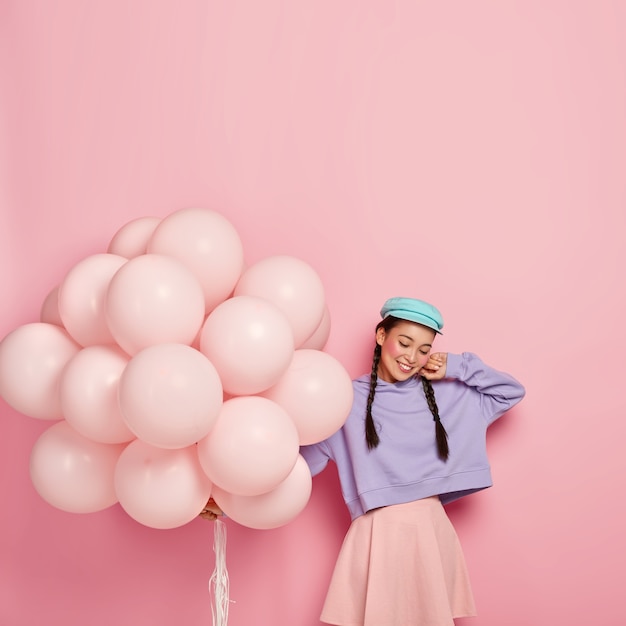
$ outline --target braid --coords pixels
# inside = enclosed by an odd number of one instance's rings
[[[370,387],[366,409],[365,432],[367,445],[370,450],[377,447],[380,442],[380,439],[375,426],[372,415],[372,408],[377,382],[378,365],[380,360],[381,350],[380,345],[376,344],[374,351],[371,374],[370,377]]]
[[[422,376],[422,382],[425,395],[429,408],[432,414],[435,422],[436,438],[438,453],[439,457],[444,461],[447,461],[449,454],[449,449],[447,440],[448,436],[446,430],[441,422],[433,388],[431,382]]]

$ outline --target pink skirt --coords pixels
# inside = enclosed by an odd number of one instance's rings
[[[344,626],[454,626],[453,618],[477,615],[464,558],[457,535],[438,497],[431,497],[422,500],[376,509],[356,518],[351,524],[340,551],[320,619],[325,623]]]

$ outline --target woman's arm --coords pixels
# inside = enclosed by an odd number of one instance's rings
[[[461,354],[445,353],[440,352],[431,354],[427,363],[420,371],[420,375],[430,380],[440,380],[446,378],[458,380],[480,394],[480,400],[483,414],[490,423],[522,400],[525,394],[525,390],[522,384],[509,374],[495,369],[484,363],[476,354],[465,352]]]

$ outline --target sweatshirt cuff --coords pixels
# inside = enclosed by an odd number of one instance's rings
[[[462,369],[463,356],[458,354],[452,353],[448,353],[447,358],[446,369],[446,373],[445,378],[460,379],[462,374],[463,368]]]

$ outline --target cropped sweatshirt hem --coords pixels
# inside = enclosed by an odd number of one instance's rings
[[[452,479],[448,476],[426,479],[410,484],[393,484],[378,489],[360,493],[355,499],[346,502],[352,520],[370,510],[380,507],[405,503],[434,496],[438,496],[443,504],[447,504],[459,498],[492,486],[492,479],[490,469],[485,468],[480,470],[467,471],[456,475]],[[447,491],[453,483],[456,491]]]

